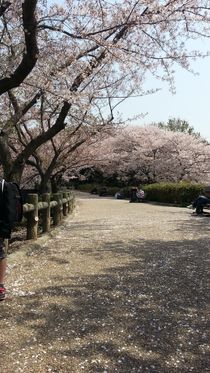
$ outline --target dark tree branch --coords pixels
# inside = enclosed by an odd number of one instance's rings
[[[0,16],[2,16],[11,4],[11,2],[9,1],[3,1],[1,5],[0,6]]]
[[[0,80],[0,95],[1,95],[11,89],[19,86],[29,74],[32,70],[37,62],[38,56],[38,48],[37,41],[36,37],[37,25],[35,14],[36,6],[38,0],[25,0],[22,6],[23,12],[23,26],[25,37],[25,52],[23,56],[22,60],[19,65],[13,73],[11,73],[10,77],[7,77]]]
[[[6,171],[4,170],[10,169],[10,168],[12,164],[12,159],[10,151],[9,152],[8,138],[7,134],[1,131],[0,134],[0,160],[3,167],[4,172]]]
[[[41,96],[42,95],[42,91],[40,91],[34,95],[34,97],[27,102],[26,102],[24,106],[20,107],[18,104],[18,102],[13,92],[12,91],[8,91],[8,95],[10,99],[10,101],[13,107],[14,111],[15,114],[10,117],[12,118],[9,118],[2,129],[2,132],[7,132],[8,135],[18,123],[21,118],[36,104],[38,100]]]
[[[33,156],[35,160],[29,159],[26,161],[26,164],[31,166],[32,167],[36,168],[38,172],[38,175],[40,175],[40,177],[43,177],[44,173],[41,166],[41,161],[37,154],[35,154],[37,153],[33,154]]]
[[[35,152],[37,148],[48,141],[52,138],[63,129],[64,129],[66,125],[65,120],[71,106],[71,104],[67,102],[64,102],[63,106],[57,119],[54,125],[45,132],[44,132],[39,135],[34,139],[31,140],[25,148],[19,155],[16,159],[12,167],[14,170],[24,166],[24,164],[29,157]]]
[[[78,88],[84,80],[85,78],[89,77],[93,70],[99,66],[105,58],[107,53],[104,49],[99,55],[94,57],[90,62],[89,66],[85,69],[85,71],[79,74],[75,79],[72,85],[70,90],[74,92],[75,90],[76,92]],[[122,39],[125,37],[129,29],[130,28],[134,26],[134,23],[130,22],[122,26],[120,30],[117,29],[116,35],[114,37],[112,42],[114,46],[115,45]],[[148,8],[147,8],[142,12],[141,16],[144,16],[146,13]]]

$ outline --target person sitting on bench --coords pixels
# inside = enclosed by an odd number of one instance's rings
[[[130,192],[130,202],[138,202],[142,201],[145,197],[145,194],[143,190],[141,188],[140,191],[137,187],[133,187]]]

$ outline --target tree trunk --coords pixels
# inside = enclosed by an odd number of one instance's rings
[[[8,181],[14,182],[20,185],[21,180],[24,168],[24,165],[19,165],[19,167],[13,167],[9,170],[5,170],[4,175],[5,179]]]
[[[49,179],[50,178],[46,178],[45,175],[41,178],[41,182],[39,188],[39,193],[42,194],[47,193],[51,193],[52,191],[51,183]]]
[[[57,193],[59,191],[60,187],[60,183],[62,176],[63,175],[55,175],[51,177],[51,181],[52,193]]]

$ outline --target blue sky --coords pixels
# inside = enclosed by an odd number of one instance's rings
[[[207,139],[210,140],[210,56],[204,59],[200,59],[193,63],[193,69],[200,74],[198,75],[194,75],[191,73],[180,68],[176,70],[175,80],[176,90],[176,94],[174,95],[170,92],[167,84],[163,84],[159,81],[148,79],[146,83],[146,87],[151,89],[157,87],[162,90],[154,94],[143,97],[131,98],[124,102],[118,109],[123,114],[123,118],[140,113],[148,113],[144,118],[133,122],[133,124],[148,124],[152,122],[157,122],[161,121],[166,122],[170,118],[178,118],[186,120],[194,129]],[[210,40],[208,43],[210,48]]]

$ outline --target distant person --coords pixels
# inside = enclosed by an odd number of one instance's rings
[[[130,193],[130,202],[139,202],[143,201],[143,200],[145,197],[145,192],[141,189],[136,188],[138,187],[132,187]]]
[[[124,195],[123,191],[118,191],[120,192],[115,193],[115,198],[118,199],[124,199]]]
[[[129,200],[130,203],[135,202],[137,202],[137,194],[138,188],[136,187],[132,187],[130,191],[130,202]]]
[[[143,201],[145,197],[145,192],[141,189],[139,190],[138,190],[136,194],[137,194],[137,196],[138,202]]]
[[[196,213],[198,214],[202,214],[203,212],[203,208],[208,206],[208,204],[210,208],[210,198],[208,198],[205,194],[203,195],[199,195],[195,201],[193,202],[192,206],[195,210],[196,208]]]

